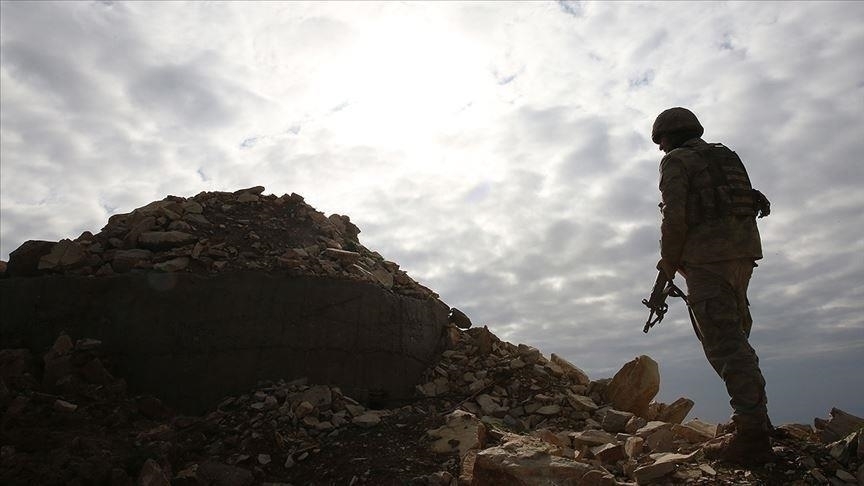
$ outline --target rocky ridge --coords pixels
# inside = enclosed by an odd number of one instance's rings
[[[685,397],[667,405],[652,400],[658,367],[647,355],[628,363],[611,379],[591,380],[583,371],[559,356],[546,357],[533,347],[502,342],[484,327],[461,331],[454,326],[448,330],[448,348],[417,386],[415,398],[396,408],[372,410],[344,395],[338,387],[295,381],[264,382],[244,395],[227,397],[214,409],[199,416],[178,415],[155,396],[130,396],[124,381],[115,377],[98,341],[61,336],[39,360],[25,349],[0,349],[0,409],[2,413],[2,484],[221,485],[284,484],[301,485],[409,484],[418,486],[491,485],[748,484],[861,484],[864,474],[864,420],[835,409],[829,419],[817,419],[814,427],[797,424],[779,426],[774,442],[777,461],[754,469],[705,460],[701,446],[721,434],[726,426],[685,419],[693,403]],[[612,401],[626,396],[633,411],[616,408]]]
[[[263,195],[265,187],[257,186],[232,192],[203,192],[189,198],[174,196],[150,203],[129,213],[112,215],[99,233],[85,232],[76,239],[64,239],[58,242],[28,241],[10,254],[10,260],[1,274],[12,277],[24,277],[48,274],[101,276],[132,272],[185,272],[209,274],[237,271],[279,271],[294,275],[307,275],[358,280],[379,285],[396,293],[417,298],[438,298],[437,294],[412,279],[399,265],[364,247],[357,239],[360,231],[348,216],[333,214],[328,217],[307,204],[299,194]]]

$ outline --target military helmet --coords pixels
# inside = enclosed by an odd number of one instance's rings
[[[653,125],[652,132],[652,140],[655,144],[659,144],[662,135],[675,132],[693,132],[695,137],[699,137],[704,133],[704,129],[693,112],[685,108],[679,107],[675,107],[666,110],[658,115]]]

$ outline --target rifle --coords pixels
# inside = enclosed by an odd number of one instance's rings
[[[643,329],[643,333],[647,333],[656,324],[662,321],[668,309],[668,305],[666,302],[667,296],[680,297],[684,301],[688,308],[692,324],[699,334],[695,319],[686,296],[682,290],[674,284],[674,282],[666,277],[664,271],[660,270],[657,277],[649,299],[643,299],[642,303],[650,309],[649,316]]]

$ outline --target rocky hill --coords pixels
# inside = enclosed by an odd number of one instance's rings
[[[12,278],[54,274],[104,277],[117,274],[153,271],[210,274],[245,270],[262,271],[281,271],[291,274],[353,279],[379,285],[398,294],[420,298],[438,298],[435,293],[413,280],[396,264],[360,244],[358,237],[360,231],[347,216],[335,214],[328,217],[304,202],[304,198],[296,194],[278,196],[262,194],[266,188],[259,186],[231,192],[203,192],[191,198],[169,196],[128,213],[111,216],[103,229],[95,235],[88,231],[73,240],[65,239],[59,242],[29,241],[11,253],[6,274]]]
[[[732,484],[864,484],[864,420],[836,409],[812,425],[790,424],[778,426],[773,438],[776,461],[751,469],[705,459],[702,446],[728,432],[729,426],[687,418],[694,402],[683,397],[667,405],[654,400],[660,385],[660,366],[648,356],[636,357],[612,377],[593,379],[565,358],[507,342],[453,310],[448,325],[445,305],[391,262],[359,244],[357,228],[345,216],[319,214],[296,195],[264,196],[262,187],[228,193],[203,193],[191,198],[170,197],[111,219],[101,232],[58,242],[28,242],[13,253],[0,286],[4,319],[0,365],[0,484],[221,485],[505,485]],[[175,395],[174,381],[197,393],[232,390],[192,411]],[[302,310],[308,298],[323,299],[333,291],[342,295],[321,315]],[[401,338],[368,349],[382,334],[370,333],[368,339],[348,338],[379,326]],[[380,375],[397,375],[411,383],[408,392],[397,393],[407,382],[383,382],[371,387],[358,386],[358,380],[381,380]],[[229,304],[210,312],[215,288],[217,301],[255,301],[254,307]],[[364,353],[320,354],[337,343]],[[258,295],[276,285],[276,295],[301,294],[292,301]],[[147,341],[155,354],[134,354]],[[240,375],[244,378],[225,388],[223,382]],[[305,349],[297,341],[316,341]]]
[[[319,383],[337,383],[357,399],[391,400],[408,398],[419,376],[441,350],[441,336],[450,310],[434,293],[411,278],[397,265],[359,243],[359,231],[345,215],[324,216],[295,195],[263,195],[263,186],[231,192],[205,192],[190,198],[170,196],[125,214],[113,215],[101,231],[55,242],[30,240],[11,253],[5,278],[0,279],[0,346],[44,351],[61,332],[101,340],[117,369],[138,391],[155,394],[187,412],[202,412],[221,398],[253,387],[259,380],[304,377]]]

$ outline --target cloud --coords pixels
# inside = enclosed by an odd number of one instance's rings
[[[172,65],[162,65],[146,70],[128,86],[129,97],[139,109],[146,110],[155,118],[164,120],[171,127],[205,130],[211,127],[230,123],[233,111],[224,103],[231,100],[227,92],[220,96],[208,83],[212,82],[213,77],[204,75],[195,65],[178,66]]]
[[[128,211],[165,196],[264,185],[275,194],[298,192],[322,212],[348,214],[362,230],[361,240],[500,336],[563,355],[599,379],[641,353],[657,358],[664,376],[662,399],[691,395],[704,419],[723,420],[728,410],[722,386],[705,361],[680,301],[674,303],[665,321],[646,336],[640,332],[648,311],[639,303],[649,292],[658,255],[657,165],[661,155],[648,137],[655,115],[669,106],[691,106],[706,128],[705,139],[725,143],[741,155],[753,181],[773,202],[772,216],[759,222],[766,254],[751,283],[755,346],[762,356],[772,403],[782,418],[804,422],[825,414],[830,398],[801,397],[791,373],[817,377],[821,371],[839,386],[849,386],[854,354],[864,348],[861,285],[864,217],[860,167],[864,66],[857,60],[864,37],[861,4],[812,4],[512,3],[285,3],[211,4],[203,3],[3,2],[0,74],[0,259],[28,239],[58,239],[100,229],[111,213]],[[864,404],[864,396],[855,391],[836,391],[837,402]]]

